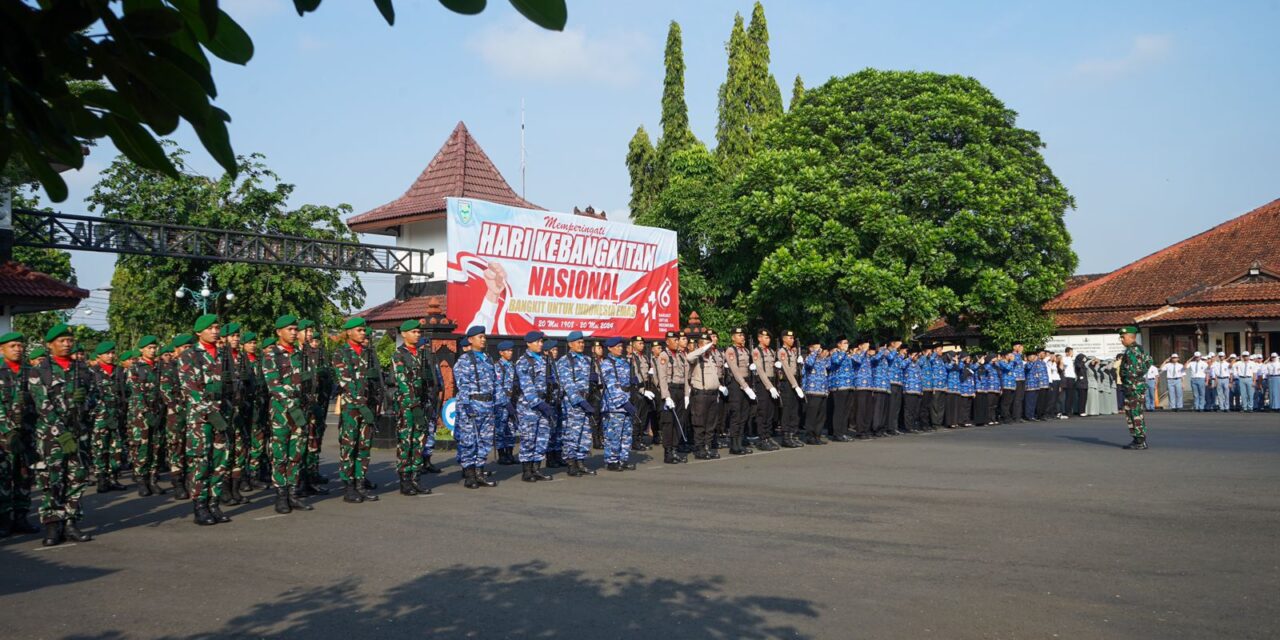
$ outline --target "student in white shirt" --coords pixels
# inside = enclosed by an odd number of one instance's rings
[[[1193,394],[1193,409],[1198,412],[1205,410],[1206,380],[1209,366],[1203,358],[1201,352],[1196,351],[1191,359],[1186,365],[1186,374],[1189,379]]]
[[[1269,406],[1271,411],[1280,411],[1280,355],[1273,353],[1270,356],[1270,360],[1265,366],[1268,384]]]
[[[1217,411],[1230,411],[1230,389],[1231,367],[1224,352],[1219,352],[1217,360],[1210,366],[1210,376],[1214,379]]]
[[[1077,405],[1077,374],[1075,370],[1075,357],[1074,350],[1068,346],[1060,360],[1062,368],[1062,382],[1061,387],[1064,410],[1060,418],[1065,419],[1074,412]]]
[[[1185,374],[1185,366],[1181,364],[1179,355],[1175,352],[1161,365],[1161,372],[1166,376],[1167,390],[1167,403],[1169,408],[1176,412],[1183,407],[1183,378]]]
[[[1256,363],[1252,361],[1248,352],[1242,352],[1240,359],[1233,365],[1232,374],[1236,379],[1236,384],[1241,410],[1247,412],[1253,412],[1254,380]]]
[[[1152,411],[1156,410],[1157,391],[1156,390],[1160,373],[1160,370],[1152,363],[1145,376],[1146,382],[1146,391],[1145,406],[1146,410]]]

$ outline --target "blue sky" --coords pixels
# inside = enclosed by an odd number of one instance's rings
[[[397,25],[388,28],[370,2],[328,0],[319,11],[299,19],[288,0],[224,0],[223,6],[247,28],[258,48],[248,66],[218,65],[219,105],[232,114],[231,132],[237,153],[262,152],[285,181],[297,184],[292,205],[350,203],[358,213],[398,197],[428,162],[458,120],[463,120],[512,185],[520,189],[519,102],[526,101],[529,200],[556,211],[589,204],[617,215],[625,212],[630,190],[623,157],[637,124],[657,134],[666,26],[673,18],[683,26],[688,104],[695,135],[713,146],[716,92],[725,72],[724,46],[735,10],[749,16],[751,2],[722,0],[629,2],[569,0],[570,20],[565,33],[539,31],[499,0],[478,17],[460,17],[427,0],[397,2]],[[925,70],[974,76],[1019,114],[1018,125],[1041,132],[1048,163],[1078,201],[1066,217],[1083,272],[1107,271],[1280,197],[1280,119],[1275,116],[1280,100],[1279,2],[1189,2],[961,3],[774,0],[765,4],[771,38],[772,69],[786,97],[797,72],[810,87],[866,67]],[[82,199],[115,153],[109,143],[95,148],[83,171],[68,176],[72,195],[59,209],[83,213]],[[81,286],[101,287],[109,284],[112,256],[75,254]],[[198,170],[212,174],[218,170],[187,129],[174,135]],[[392,296],[390,276],[365,277],[371,305]],[[105,309],[105,292],[95,292],[91,307]]]

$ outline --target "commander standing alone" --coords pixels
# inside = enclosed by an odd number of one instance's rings
[[[1124,398],[1124,406],[1126,419],[1133,441],[1123,448],[1133,450],[1143,450],[1148,449],[1143,411],[1143,402],[1146,392],[1145,372],[1154,364],[1149,356],[1137,343],[1138,328],[1134,326],[1126,326],[1119,330],[1121,341],[1125,349],[1123,353],[1119,372]]]

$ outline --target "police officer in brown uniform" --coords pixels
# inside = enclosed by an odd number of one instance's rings
[[[729,445],[731,455],[743,455],[753,453],[752,449],[746,447],[743,438],[745,426],[750,418],[757,395],[750,384],[751,370],[750,354],[745,345],[745,330],[739,327],[733,330],[731,336],[732,344],[725,352],[726,368],[730,375],[726,386],[728,391],[726,402],[728,417]]]
[[[693,437],[694,457],[700,459],[714,459],[720,457],[711,447],[718,413],[717,407],[721,392],[720,376],[723,369],[716,361],[714,344],[711,340],[710,334],[695,335],[700,345],[686,356],[691,369],[689,386],[686,390],[686,402],[690,407],[690,418],[693,428]]]
[[[673,464],[687,462],[687,457],[677,451],[677,438],[684,438],[683,425],[688,424],[687,401],[685,390],[689,374],[688,362],[680,351],[680,332],[671,331],[666,334],[667,347],[658,354],[655,364],[655,372],[661,405],[660,421],[665,464]]]
[[[782,344],[777,351],[777,361],[779,374],[777,381],[780,408],[779,431],[782,446],[788,448],[802,447],[803,443],[796,436],[800,423],[800,406],[805,394],[800,379],[800,352],[793,330],[784,330],[781,335]]]
[[[751,350],[751,362],[752,380],[756,396],[756,408],[755,423],[758,439],[757,448],[763,451],[772,451],[780,448],[773,440],[773,431],[777,416],[777,404],[781,395],[775,383],[781,364],[777,358],[777,354],[771,347],[771,335],[767,329],[760,329],[757,334],[757,346]]]
[[[631,368],[633,377],[640,382],[631,390],[631,403],[636,409],[636,414],[633,418],[633,433],[631,449],[635,451],[644,451],[650,448],[642,441],[654,414],[654,403],[650,396],[657,397],[652,385],[653,377],[649,372],[653,367],[652,360],[648,354],[643,336],[634,336],[631,341],[627,360]]]

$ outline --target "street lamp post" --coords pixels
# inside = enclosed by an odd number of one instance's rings
[[[208,313],[208,307],[211,301],[215,300],[220,296],[225,296],[226,300],[230,301],[234,300],[234,295],[230,290],[222,291],[213,291],[210,287],[210,277],[207,272],[202,275],[202,282],[201,287],[198,291],[181,285],[175,292],[175,297],[179,299],[183,299],[189,296],[192,304],[200,308],[202,314]]]

